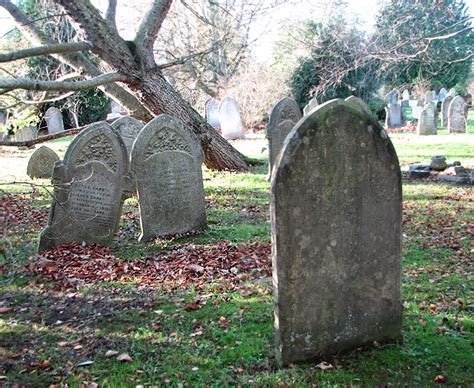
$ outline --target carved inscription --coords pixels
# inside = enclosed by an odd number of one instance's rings
[[[145,153],[145,159],[147,159],[153,155],[163,152],[170,151],[180,151],[185,152],[191,155],[191,150],[189,145],[179,136],[175,134],[175,132],[167,128],[165,128],[154,136],[149,143],[147,149]]]
[[[117,159],[114,146],[111,143],[109,138],[104,134],[99,134],[91,138],[82,148],[80,153],[77,157],[76,162],[77,165],[84,165],[93,160],[99,161],[103,163],[110,168],[113,172],[117,173]]]

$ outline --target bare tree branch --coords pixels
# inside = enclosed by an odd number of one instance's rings
[[[56,97],[48,99],[43,98],[35,101],[33,100],[27,100],[16,97],[18,96],[10,95],[6,95],[18,101],[23,104],[30,105],[35,105],[39,104],[50,103],[62,100],[69,97],[75,93],[73,90],[72,92],[68,92],[64,94],[62,94]]]
[[[37,56],[54,54],[74,52],[90,50],[92,49],[92,45],[88,42],[73,42],[69,43],[65,43],[49,44],[31,48],[9,52],[5,54],[0,54],[0,62],[8,62],[16,60],[21,59]]]
[[[108,7],[106,13],[106,20],[110,25],[112,27],[117,31],[116,18],[116,14],[117,0],[109,0]]]
[[[52,135],[42,136],[35,139],[24,141],[0,141],[0,146],[6,146],[29,147],[33,145],[38,144],[52,140],[73,135],[77,134],[88,126],[84,126],[82,127],[76,128],[64,131],[58,132]]]

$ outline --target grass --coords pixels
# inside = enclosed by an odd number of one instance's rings
[[[59,385],[78,386],[83,382],[95,382],[101,386],[172,385],[322,385],[434,385],[436,376],[443,376],[447,385],[470,385],[474,380],[474,321],[472,299],[472,256],[469,236],[473,199],[471,188],[435,182],[403,180],[404,207],[402,295],[404,300],[403,343],[383,346],[377,345],[325,358],[334,368],[324,371],[317,367],[318,361],[277,369],[273,353],[273,306],[271,284],[264,279],[260,282],[244,281],[234,288],[226,288],[221,281],[211,281],[199,290],[193,284],[171,291],[149,286],[133,279],[80,284],[74,289],[64,289],[25,272],[23,267],[34,253],[39,231],[45,221],[12,224],[5,231],[9,246],[0,265],[4,265],[0,281],[2,298],[14,311],[0,315],[0,384],[38,386]],[[138,203],[135,197],[125,203],[119,237],[120,244],[112,251],[116,259],[131,260],[156,255],[187,244],[217,244],[223,240],[238,244],[248,244],[254,241],[270,244],[269,206],[269,185],[266,165],[261,165],[246,173],[204,171],[204,178],[209,228],[201,234],[186,236],[181,239],[159,239],[145,245],[135,242],[139,232]],[[419,140],[414,134],[392,135],[402,165],[413,161],[428,162],[431,155],[444,153],[449,160],[458,159],[465,164],[474,159],[473,151],[460,136],[446,136],[450,141],[437,142],[437,136]],[[49,201],[47,190],[12,184],[4,190],[15,194],[25,212],[46,213]],[[133,361],[121,362],[105,354],[110,350],[129,354]],[[200,308],[195,310],[185,308],[197,303]],[[93,361],[91,365],[80,366],[84,361]]]

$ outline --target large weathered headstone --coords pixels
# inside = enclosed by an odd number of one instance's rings
[[[434,103],[427,103],[421,112],[418,120],[417,129],[417,135],[433,135],[437,134],[436,117],[436,109]]]
[[[114,129],[104,122],[100,122],[92,125],[81,132],[70,144],[62,161],[55,164],[52,180],[55,194],[52,204],[47,228],[41,234],[39,249],[41,251],[66,242],[78,242],[110,244],[117,229],[121,211],[121,203],[124,174],[127,169],[127,155],[125,145]]]
[[[398,102],[396,103],[389,103],[385,109],[386,114],[386,118],[385,123],[386,127],[389,128],[400,126],[402,123],[402,113],[401,106]]]
[[[127,151],[127,158],[129,161],[133,144],[136,138],[143,127],[143,124],[135,118],[129,116],[125,116],[120,118],[113,122],[112,126],[117,132],[121,137],[123,141]],[[128,163],[128,169],[125,173],[125,176],[123,193],[126,198],[132,195],[132,193],[136,192],[136,185],[135,180],[131,172],[130,163]]]
[[[32,154],[28,162],[27,169],[27,175],[31,178],[51,178],[55,162],[59,160],[58,155],[50,148],[45,146],[41,146]]]
[[[365,111],[367,114],[371,116],[372,114],[369,107],[368,106],[363,100],[355,96],[349,96],[344,100],[350,103],[354,104],[358,107]]]
[[[442,121],[442,125],[443,127],[447,127],[448,126],[448,122],[449,106],[452,101],[454,97],[448,94],[444,99],[442,103],[441,109]]]
[[[320,106],[298,124],[287,139],[272,176],[271,216],[272,220],[272,255],[275,304],[276,357],[280,365],[317,358],[367,344],[401,340],[402,310],[400,299],[401,273],[401,174],[395,150],[386,132],[362,108],[340,100],[332,100]]]
[[[244,129],[241,117],[240,112],[239,106],[236,100],[228,96],[223,98],[219,105],[218,112],[218,117],[223,137],[228,140],[232,140],[246,137],[245,136]]]
[[[299,106],[295,101],[287,97],[285,97],[275,105],[271,113],[266,133],[269,143],[269,172],[271,176],[272,168],[287,136],[302,116]]]
[[[308,115],[312,110],[318,106],[319,106],[319,102],[317,101],[316,97],[313,97],[307,104],[303,109],[303,113],[304,115]]]
[[[206,226],[205,204],[201,166],[203,159],[203,153],[200,143],[191,130],[186,127],[180,120],[167,115],[160,115],[148,123],[142,130],[135,141],[132,149],[131,162],[132,172],[136,178],[138,192],[142,233],[140,237],[141,242],[154,237],[185,232],[201,229]]]
[[[449,106],[448,115],[448,133],[466,133],[466,118],[464,112],[465,106],[465,102],[462,96],[456,96],[451,102]]]
[[[50,107],[46,112],[44,117],[46,121],[49,135],[64,131],[64,127],[62,114],[60,110],[54,107]]]
[[[206,102],[206,119],[207,123],[211,125],[214,128],[220,128],[219,115],[219,110],[218,112],[219,105],[218,101],[216,99],[212,98]]]

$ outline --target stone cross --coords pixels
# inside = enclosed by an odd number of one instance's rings
[[[448,113],[448,133],[466,133],[466,118],[464,113],[465,107],[465,102],[462,96],[459,96],[454,97],[449,106]]]
[[[246,137],[245,136],[244,129],[241,117],[238,103],[231,97],[227,96],[220,102],[218,110],[218,117],[220,124],[223,137],[228,140],[232,140]]]
[[[156,237],[206,228],[206,218],[204,194],[201,166],[204,157],[200,143],[192,131],[179,120],[167,115],[160,115],[148,123],[139,134],[133,145],[131,156],[131,169],[136,180],[139,200],[141,226],[142,232],[139,241],[146,241]]]
[[[400,298],[401,276],[401,229],[402,207],[401,175],[396,152],[387,134],[363,108],[342,100],[332,100],[324,104],[300,121],[287,139],[272,176],[271,203],[273,283],[275,302],[276,358],[280,365],[324,357],[375,342],[383,343],[401,340],[402,308]]]
[[[54,107],[50,107],[46,112],[44,117],[46,121],[49,135],[64,131],[64,127],[62,114],[60,110]]]
[[[37,148],[31,156],[28,162],[27,169],[27,174],[31,179],[38,178],[51,178],[55,162],[59,160],[58,155],[51,148],[44,146]]]
[[[316,98],[317,97],[313,97],[303,109],[303,114],[306,115],[311,111],[318,106],[319,106],[319,104]]]
[[[126,148],[118,134],[106,122],[100,122],[90,126],[79,133],[70,144],[65,154],[63,161],[55,164],[52,180],[54,187],[54,196],[50,211],[48,226],[41,232],[39,251],[43,251],[57,245],[69,242],[110,244],[113,240],[114,234],[117,229],[121,213],[124,172],[128,170]]]
[[[433,135],[437,134],[436,115],[435,113],[436,109],[434,103],[428,103],[422,110],[418,119],[417,128],[417,135]]]
[[[206,119],[207,123],[211,125],[214,128],[220,128],[219,116],[219,112],[218,110],[219,104],[217,100],[213,98],[210,98],[206,103]]]

